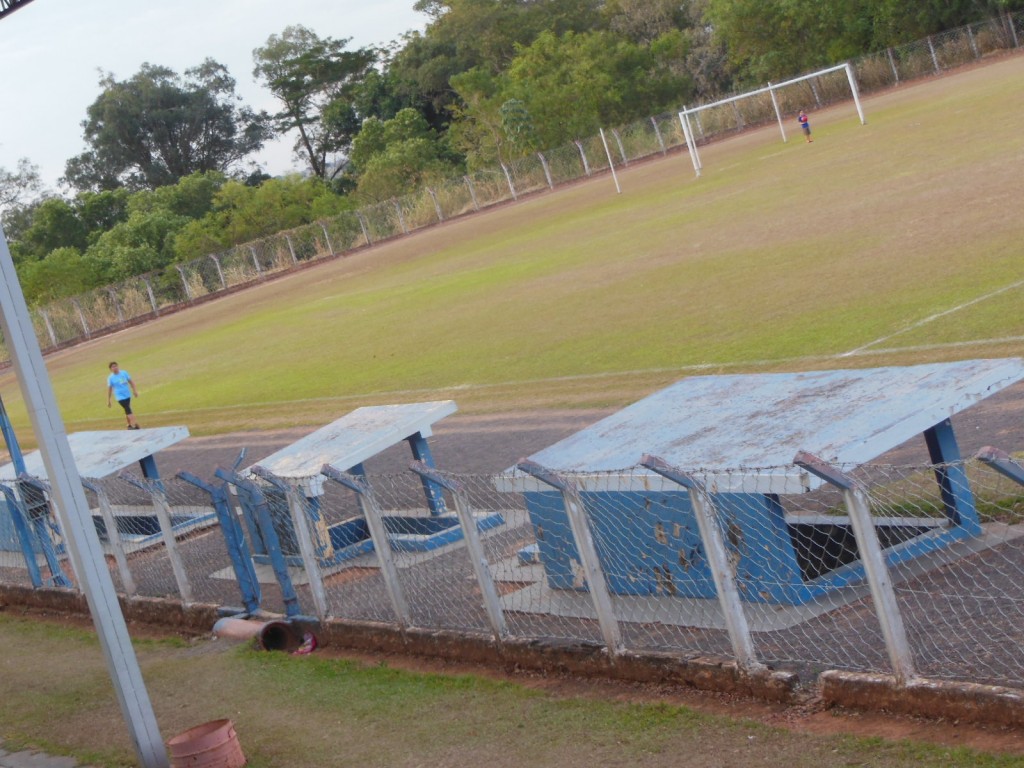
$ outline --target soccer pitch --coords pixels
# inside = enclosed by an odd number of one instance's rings
[[[194,435],[325,423],[360,405],[454,398],[463,413],[625,405],[682,377],[696,373],[845,368],[1024,354],[1024,280],[1020,174],[1024,153],[1024,55],[1011,55],[977,67],[864,99],[868,125],[860,126],[852,102],[812,114],[815,143],[804,144],[792,122],[784,145],[774,124],[702,148],[703,176],[697,180],[685,153],[620,169],[621,196],[608,175],[429,229],[46,358],[68,430],[120,428],[124,416],[104,406],[107,362],[117,359],[139,383],[138,413],[144,426],[186,424]],[[0,392],[26,444],[30,431],[13,372],[0,376]]]

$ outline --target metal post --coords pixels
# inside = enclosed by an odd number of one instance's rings
[[[53,326],[48,313],[45,309],[40,309],[39,312],[43,320],[50,340],[51,346],[56,347],[58,342]]]
[[[603,128],[599,128],[600,137],[604,147],[609,164],[609,166],[615,185],[618,194],[621,194],[621,188],[618,180],[613,161],[605,135]]]
[[[41,548],[51,575],[51,585],[61,587],[72,587],[72,582],[64,573],[58,557],[59,541],[56,547],[51,535],[50,504],[46,497],[50,492],[50,486],[42,480],[23,473],[19,475],[18,489],[25,516],[31,527],[35,529],[36,538]],[[57,537],[61,535],[59,531],[53,530]]]
[[[554,189],[553,181],[548,163],[543,153],[538,151],[537,155],[541,163],[549,189]]]
[[[130,598],[136,595],[136,586],[128,564],[127,559],[108,495],[102,485],[82,478],[81,482],[84,488],[93,492],[97,499],[97,503],[106,529],[107,539],[114,556],[126,595]]]
[[[319,222],[322,230],[324,234],[325,240],[328,250],[328,255],[333,255],[334,251],[326,225],[322,222]]]
[[[315,608],[319,619],[324,623],[329,617],[328,603],[319,561],[306,521],[308,516],[305,499],[299,490],[260,466],[254,466],[249,469],[253,474],[274,485],[285,493],[291,515],[292,523],[309,583]]]
[[[1007,11],[1006,15],[1014,45],[1014,47],[1020,47],[1015,24],[1012,13]]]
[[[686,108],[678,114],[688,150],[695,173],[698,179],[701,175],[702,166],[689,122],[688,110]]]
[[[153,503],[153,507],[159,524],[163,541],[183,604],[187,606],[194,602],[191,584],[180,553],[177,546],[177,542],[173,529],[169,502],[163,489],[158,481],[151,481],[138,478],[126,471],[122,471],[118,476],[122,480],[149,493]]]
[[[689,475],[670,465],[659,457],[644,455],[640,461],[640,465],[682,486],[687,488],[705,550],[737,664],[743,670],[748,672],[764,669],[757,659],[752,637],[738,590],[734,567],[731,563],[711,499],[702,484]]]
[[[655,117],[651,115],[650,119],[663,156],[667,154],[667,149]]]
[[[985,446],[978,451],[976,458],[1008,478],[1024,486],[1024,466],[1006,452],[992,446]]]
[[[329,464],[323,464],[320,474],[352,490],[356,493],[377,557],[382,577],[400,629],[404,630],[412,624],[411,614],[400,581],[380,507],[372,490],[365,478],[339,470]]]
[[[933,44],[931,36],[926,38],[933,63],[934,68],[936,73],[940,73],[941,69],[938,61],[936,51]]]
[[[107,291],[113,305],[118,318],[118,323],[123,324],[125,320],[123,312],[117,297],[116,291],[112,288],[108,288]]]
[[[259,276],[263,273],[259,262],[255,248],[253,246],[249,246],[249,249],[254,266],[257,276]]]
[[[617,130],[613,128],[611,131],[617,143],[618,148],[621,156],[623,160],[624,165],[627,166],[629,161],[624,148],[620,135]]]
[[[916,677],[912,653],[906,633],[889,572],[871,516],[869,500],[865,491],[851,478],[812,454],[800,450],[794,459],[794,464],[842,490],[845,502],[878,617],[897,684],[902,686]]]
[[[499,645],[508,633],[499,595],[485,555],[477,524],[464,490],[460,484],[441,475],[434,469],[421,462],[415,462],[410,465],[410,469],[422,477],[446,488],[451,492],[454,504],[464,535],[468,553],[480,588],[484,604],[495,640]]]
[[[421,476],[422,485],[430,514],[434,516],[445,514],[446,508],[442,490],[440,486]],[[422,432],[418,432],[406,438],[415,459],[430,467],[434,467],[434,462],[426,436]]]
[[[586,154],[582,145],[582,144],[579,140],[573,141],[577,147],[580,154],[583,166],[584,172],[587,177],[591,176],[591,171]]]
[[[150,282],[148,278],[144,276],[140,277],[146,287],[147,292],[153,311],[154,315],[159,316],[159,308]]]
[[[403,234],[408,234],[409,231],[406,225],[400,203],[396,200],[394,200],[394,207],[396,211]]]
[[[435,210],[439,223],[444,221],[443,214],[436,194],[433,189],[428,187],[427,190],[433,202]]]
[[[0,229],[0,323],[52,487],[58,519],[67,536],[69,552],[75,572],[79,575],[124,718],[139,762],[145,768],[168,768],[169,761],[127,628],[99,542],[49,378],[4,235]]]
[[[895,85],[900,85],[900,79],[898,69],[896,64],[894,55],[891,47],[886,49],[887,56],[894,76]]]
[[[866,119],[859,95],[859,90],[853,68],[850,62],[845,62],[845,68],[858,116],[862,125],[866,125]]]
[[[223,290],[227,290],[227,286],[225,278],[218,256],[210,253],[209,258],[214,262],[218,275]]]
[[[291,257],[294,264],[298,264],[298,261],[293,245],[291,238],[288,234],[283,234]]]
[[[355,214],[360,224],[365,241],[368,246],[374,244],[371,238],[364,218],[361,212],[356,211]]]
[[[518,199],[511,175],[509,169],[504,163],[500,163],[501,167],[505,175],[510,192],[514,201]]]
[[[478,212],[480,208],[475,191],[475,189],[471,179],[467,174],[464,178],[470,193],[471,198],[474,208],[474,210]]]
[[[976,42],[975,38],[971,29],[970,25],[967,25],[967,29],[969,40],[973,55],[976,59],[980,59],[981,55]]]
[[[620,653],[623,647],[620,630],[614,610],[578,489],[575,485],[548,469],[532,461],[521,461],[515,468],[560,491],[580,558],[588,589],[611,661]]]
[[[184,268],[179,265],[174,266],[179,273],[187,300],[191,301],[193,297],[191,289],[186,278],[185,272]]]
[[[70,299],[71,302],[77,311],[78,317],[85,336],[87,339],[91,338],[90,331],[84,312],[78,300],[76,299]]]
[[[782,137],[784,143],[788,142],[780,109],[778,103],[774,88],[772,86],[771,82],[768,82],[768,88],[769,92]]]

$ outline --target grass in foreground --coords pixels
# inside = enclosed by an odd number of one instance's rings
[[[297,658],[204,639],[193,642],[142,641],[135,644],[164,738],[206,721],[226,717],[233,720],[251,768],[344,766],[410,768],[416,766],[491,767],[628,765],[643,768],[704,768],[708,766],[820,768],[827,766],[1020,766],[1018,757],[903,742],[803,735],[749,721],[702,714],[681,706],[558,695],[514,684],[468,675],[423,674],[318,655]],[[133,765],[133,756],[95,636],[89,632],[11,616],[0,616],[0,642],[3,646],[0,733],[9,749],[34,745],[103,768]]]

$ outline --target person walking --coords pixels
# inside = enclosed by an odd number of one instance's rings
[[[813,142],[811,135],[811,130],[808,117],[805,111],[801,110],[799,114],[798,119],[800,125],[807,142],[809,143]]]
[[[108,408],[112,406],[112,396],[124,410],[127,422],[127,428],[131,430],[140,429],[131,406],[131,400],[132,396],[138,397],[139,395],[135,384],[129,373],[120,369],[117,361],[109,363],[110,373],[107,378],[107,404]]]

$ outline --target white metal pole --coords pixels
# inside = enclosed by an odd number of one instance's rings
[[[57,515],[66,537],[69,555],[89,606],[118,700],[139,762],[145,768],[168,768],[169,761],[111,578],[69,444],[67,435],[4,234],[0,228],[0,322],[51,486]]]
[[[695,142],[691,134],[687,115],[685,110],[679,113],[679,117],[685,140],[697,178],[701,176],[701,170],[698,158],[697,158]]]
[[[107,538],[114,556],[122,581],[125,593],[130,597],[134,597],[136,593],[136,586],[128,564],[123,544],[107,492],[98,482],[94,484],[83,479],[83,485],[94,492],[106,528]]]
[[[612,158],[603,128],[599,128],[600,135],[609,163],[609,167],[616,187],[617,193],[621,194],[621,189],[614,166],[614,162]]]
[[[899,685],[904,685],[907,681],[916,677],[912,654],[891,578],[870,513],[870,505],[866,493],[851,479],[837,469],[811,454],[802,451],[794,458],[794,463],[841,489],[868,582],[894,674]]]
[[[784,144],[788,142],[781,113],[776,96],[775,91],[770,82],[769,81],[768,88],[775,112]]]
[[[318,617],[322,622],[326,622],[329,617],[329,609],[322,574],[317,555],[307,523],[308,515],[305,501],[301,489],[291,485],[286,493],[293,524]]]
[[[848,79],[859,118],[862,125],[866,124],[866,120],[859,96],[859,92],[854,72],[851,64],[848,61],[845,66]]]

